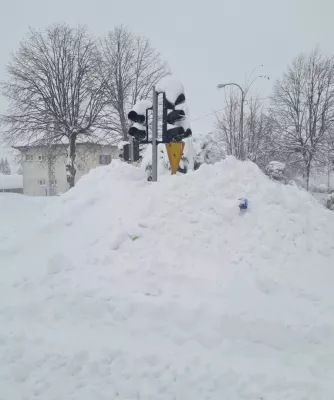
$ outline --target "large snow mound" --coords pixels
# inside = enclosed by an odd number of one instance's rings
[[[0,400],[45,399],[50,400],[163,399],[272,400],[333,399],[334,395],[334,240],[334,214],[323,207],[311,196],[293,186],[284,186],[269,180],[254,164],[229,158],[224,162],[179,176],[162,176],[159,183],[147,183],[144,171],[118,162],[96,169],[80,180],[76,188],[57,198],[32,201],[25,196],[1,197],[0,213],[11,211],[14,198],[20,214],[0,225],[1,246],[0,251]],[[248,197],[250,209],[240,215],[238,197]]]

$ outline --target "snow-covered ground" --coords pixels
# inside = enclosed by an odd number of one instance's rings
[[[334,214],[323,207],[310,195],[291,186],[282,186],[266,178],[254,164],[228,158],[224,162],[210,166],[203,165],[198,171],[174,177],[162,176],[159,183],[147,183],[144,170],[119,163],[96,169],[80,180],[76,188],[58,198],[33,199],[17,195],[0,195],[0,383],[0,400],[60,399],[97,400],[122,399],[169,400],[174,399],[261,400],[332,400],[334,396]],[[250,210],[240,215],[238,197],[248,197]]]
[[[16,189],[23,188],[23,176],[18,174],[6,175],[0,173],[0,190],[3,189]]]

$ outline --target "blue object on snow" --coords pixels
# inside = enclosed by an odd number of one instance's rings
[[[240,210],[246,210],[248,207],[248,200],[246,198],[242,198],[238,200],[240,201],[239,206]]]

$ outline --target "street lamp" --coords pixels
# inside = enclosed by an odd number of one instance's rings
[[[242,160],[244,160],[243,142],[244,130],[244,107],[245,97],[246,93],[245,92],[239,84],[235,83],[228,83],[224,84],[220,84],[216,87],[219,89],[223,89],[227,86],[236,86],[241,92],[241,100],[240,117],[240,121],[238,146],[238,150],[237,157]]]
[[[241,94],[241,99],[240,118],[239,137],[238,152],[237,157],[242,160],[244,160],[244,148],[243,144],[244,128],[244,106],[245,98],[248,92],[255,81],[260,78],[269,80],[269,77],[265,75],[259,75],[254,78],[250,83],[246,84],[246,89],[244,90],[239,84],[232,82],[227,83],[223,84],[218,84],[217,87],[218,89],[222,89],[226,87],[227,86],[235,86],[240,90]],[[259,67],[256,67],[252,72],[249,77],[248,82],[252,76],[253,72]],[[263,65],[259,66],[263,68]]]

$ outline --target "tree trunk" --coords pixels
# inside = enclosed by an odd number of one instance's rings
[[[330,192],[330,186],[331,188],[330,183],[330,171],[331,173],[330,168],[328,165],[327,176],[327,190],[329,194]]]
[[[74,187],[75,183],[76,168],[75,167],[76,147],[76,135],[72,133],[70,137],[70,141],[68,154],[66,166],[67,180],[69,187],[70,188]]]
[[[307,164],[306,169],[306,190],[309,191],[309,187],[310,171],[311,167],[310,164]]]
[[[123,110],[123,108],[119,114],[120,116],[120,120],[122,132],[123,140],[126,141],[128,140],[128,131],[125,116]]]

